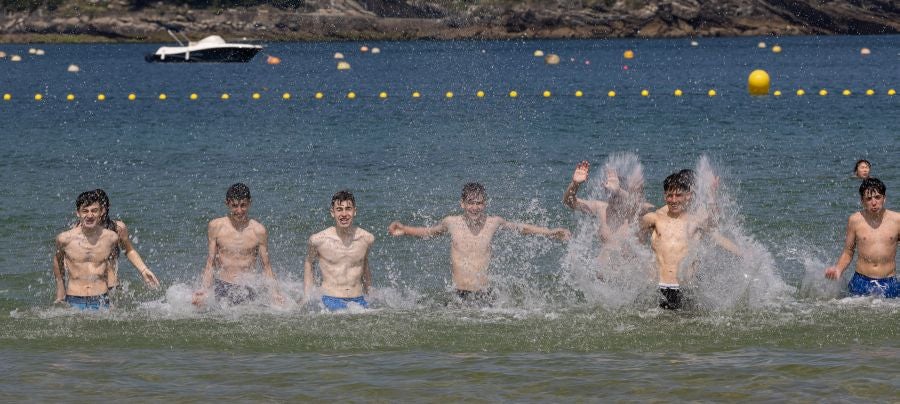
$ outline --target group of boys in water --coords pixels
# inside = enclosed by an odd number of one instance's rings
[[[608,168],[603,186],[609,196],[605,201],[577,198],[577,190],[588,178],[590,165],[586,160],[577,165],[562,200],[566,207],[595,216],[599,223],[599,238],[605,245],[622,241],[621,235],[636,230],[641,240],[649,240],[655,259],[660,308],[677,310],[683,306],[679,280],[692,278],[693,265],[684,265],[689,252],[700,240],[708,240],[739,257],[743,254],[737,244],[718,233],[719,212],[714,204],[698,210],[693,202],[696,191],[714,193],[718,179],[699,191],[693,170],[680,170],[663,180],[664,206],[656,209],[644,199],[643,179],[635,176],[620,179],[616,171]],[[75,201],[78,223],[57,236],[53,267],[56,282],[55,302],[90,311],[110,307],[109,293],[118,286],[117,259],[122,249],[148,285],[156,288],[160,283],[131,244],[125,223],[109,218],[109,199],[102,189],[81,193]],[[272,303],[285,304],[269,260],[267,228],[249,216],[252,200],[249,188],[238,182],[228,189],[224,199],[229,213],[208,223],[208,255],[198,290],[193,293],[192,303],[199,307],[215,301],[233,306],[257,299],[256,269],[259,262]],[[415,227],[395,221],[388,226],[390,236],[432,237],[447,233],[450,237],[450,266],[455,298],[460,302],[489,306],[498,298],[489,278],[492,239],[500,228],[568,241],[572,234],[568,230],[514,222],[486,214],[487,192],[480,183],[468,183],[463,187],[460,202],[462,214],[447,216],[431,227]],[[341,190],[332,196],[330,211],[334,225],[309,237],[304,267],[304,305],[317,296],[322,306],[330,311],[369,306],[366,298],[373,284],[367,257],[376,237],[353,223],[358,210],[353,194]],[[826,269],[825,277],[838,280],[858,250],[857,268],[848,286],[850,294],[900,297],[900,286],[896,277],[896,254],[900,232],[900,213],[885,209],[886,187],[879,179],[869,177],[870,163],[862,159],[853,171],[863,180],[859,192],[863,209],[849,217],[844,248],[836,264]],[[314,268],[321,273],[321,286],[316,286]]]

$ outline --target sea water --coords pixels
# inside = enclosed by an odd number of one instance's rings
[[[866,157],[888,188],[887,208],[898,209],[891,196],[900,186],[900,104],[886,89],[900,87],[898,36],[700,39],[694,48],[688,40],[634,40],[403,42],[367,43],[383,53],[362,54],[354,42],[268,44],[265,52],[281,57],[282,65],[268,66],[261,57],[248,64],[166,65],[142,61],[157,45],[44,45],[47,56],[29,56],[19,64],[0,59],[0,91],[13,97],[0,103],[4,202],[0,207],[0,367],[5,375],[0,394],[6,400],[103,399],[287,401],[344,399],[385,401],[734,400],[895,400],[900,390],[900,305],[897,301],[844,296],[850,268],[840,282],[826,281],[822,274],[841,252],[847,216],[859,209],[858,182],[850,177],[855,160]],[[579,197],[603,199],[604,164],[639,171],[647,203],[662,206],[662,181],[669,173],[692,167],[705,188],[718,176],[714,192],[698,193],[698,207],[716,206],[720,232],[743,250],[741,258],[702,242],[690,258],[701,277],[685,280],[695,307],[677,313],[657,309],[650,249],[627,231],[618,249],[601,261],[596,220],[562,206],[562,195],[581,159],[594,165]],[[137,250],[163,283],[157,291],[144,286],[129,263],[120,257],[121,290],[109,312],[81,313],[51,305],[55,286],[50,270],[54,236],[72,222],[75,195],[100,186],[111,196],[112,215],[127,222]],[[254,196],[251,215],[268,227],[272,264],[289,303],[195,309],[189,302],[206,259],[206,223],[225,214],[224,191],[234,182],[247,182]],[[501,231],[494,240],[490,274],[500,298],[493,308],[458,307],[450,303],[449,238],[391,238],[385,230],[391,221],[427,226],[457,212],[463,183],[482,181],[489,195],[488,212],[510,220],[573,230],[570,243]],[[359,209],[356,222],[377,236],[369,258],[375,280],[370,309],[327,314],[316,305],[299,307],[303,292],[302,267],[308,236],[332,224],[328,211],[330,196],[340,188],[354,191]],[[748,97],[746,76],[757,67],[767,70],[782,97]],[[536,48],[561,55],[562,63],[554,67],[531,55]],[[352,70],[336,71],[333,52],[347,54]],[[780,55],[755,46],[760,40],[783,46]],[[26,55],[29,45],[4,45],[0,50]],[[621,58],[625,49],[635,50],[635,60]],[[80,74],[65,72],[71,63],[81,66]]]

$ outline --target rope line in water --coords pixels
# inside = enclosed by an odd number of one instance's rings
[[[449,100],[457,98],[481,99],[488,98],[508,98],[512,99],[529,97],[540,98],[597,98],[602,97],[609,98],[637,96],[648,99],[653,94],[660,94],[667,96],[681,97],[687,95],[693,95],[705,96],[709,98],[723,96],[715,89],[710,89],[705,93],[697,92],[691,93],[678,89],[665,93],[655,93],[646,88],[635,94],[621,94],[612,89],[605,93],[599,92],[590,93],[579,90],[569,93],[556,93],[550,90],[544,90],[539,93],[520,93],[516,90],[511,90],[507,93],[488,94],[483,89],[471,94],[461,95],[452,91],[447,91],[442,94],[431,94],[415,91],[403,96],[392,96],[386,91],[381,91],[373,95],[360,95],[353,91],[342,93],[333,93],[328,95],[324,92],[316,92],[310,95],[296,96],[290,92],[286,92],[269,97],[264,97],[262,92],[252,92],[249,97],[234,98],[258,101],[267,98],[277,98],[285,101],[309,99],[316,100],[322,100],[327,98],[352,100],[359,99],[369,99],[386,100],[392,98],[409,98],[414,99],[439,97]],[[870,88],[858,93],[847,88],[833,94],[824,88],[808,93],[804,88],[800,88],[795,91],[774,90],[770,96],[779,97],[792,95],[799,97],[816,94],[821,97],[843,96],[841,97],[886,95],[891,97],[897,94],[895,89],[891,88],[885,91],[876,91]],[[190,101],[207,100],[211,99],[225,101],[232,99],[232,95],[228,93],[201,96],[197,93],[190,93],[189,95],[171,99],[178,100],[185,99]],[[139,96],[135,93],[130,93],[121,98],[131,101],[144,100],[166,101],[171,98],[165,93]],[[44,101],[50,95],[42,93],[36,93],[31,97],[25,97],[24,100]],[[2,100],[8,102],[21,99],[10,93],[3,93]],[[93,99],[100,102],[112,99],[104,93],[98,93]],[[60,98],[71,102],[80,98],[73,93],[69,93]]]

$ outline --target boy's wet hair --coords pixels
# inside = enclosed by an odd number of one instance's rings
[[[251,196],[250,191],[248,186],[242,183],[235,183],[227,190],[226,195],[226,200],[236,201],[241,200],[252,200]]]
[[[94,189],[90,191],[85,191],[78,195],[75,202],[76,210],[80,210],[82,207],[91,205],[95,203],[99,203],[103,207],[100,196]]]
[[[694,184],[695,174],[693,170],[689,169],[684,169],[670,175],[665,179],[663,184],[664,192],[676,191],[687,192],[692,191]]]
[[[334,207],[337,203],[341,202],[348,201],[355,207],[355,200],[354,196],[350,191],[346,190],[340,190],[333,195],[331,201],[331,206]]]
[[[103,212],[100,221],[101,225],[107,229],[117,232],[118,231],[118,227],[115,221],[110,218],[110,208],[111,204],[108,196],[103,189],[99,189],[93,190],[98,196],[101,207],[103,207]],[[119,258],[121,250],[118,244],[117,244],[112,255],[116,258]]]
[[[462,189],[461,198],[464,201],[472,197],[480,196],[486,199],[487,196],[485,188],[482,184],[475,182],[471,182],[465,184]]]
[[[871,170],[872,165],[868,160],[864,159],[859,159],[855,164],[853,172],[856,173],[857,173],[861,164],[866,164]]]
[[[865,194],[876,193],[886,197],[886,187],[884,183],[878,179],[873,177],[870,177],[864,180],[863,180],[859,188],[860,197],[864,198],[867,195]]]

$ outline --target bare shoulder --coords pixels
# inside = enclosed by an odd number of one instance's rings
[[[313,234],[309,238],[309,242],[315,244],[319,244],[325,239],[335,236],[335,227],[333,226]]]
[[[368,231],[357,226],[358,238],[359,239],[363,241],[367,244],[371,244],[374,243],[375,239],[374,235]]]
[[[248,224],[252,229],[254,232],[260,235],[264,235],[268,232],[266,228],[263,224],[258,221],[254,219],[250,219]]]
[[[72,238],[74,234],[74,229],[70,229],[59,233],[56,237],[56,242],[61,245],[64,245],[68,243]]]

